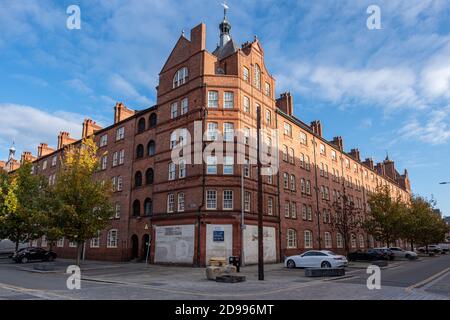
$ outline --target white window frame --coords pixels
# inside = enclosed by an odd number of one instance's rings
[[[296,249],[298,244],[297,241],[297,233],[295,229],[287,229],[287,248],[290,249]]]
[[[206,209],[209,210],[216,210],[217,208],[217,191],[215,190],[206,190]]]
[[[219,95],[218,91],[212,90],[210,91],[208,91],[208,108],[213,108],[217,109],[219,104]]]
[[[233,109],[234,107],[234,92],[230,91],[225,91],[224,94],[224,101],[223,108],[226,109]]]
[[[182,115],[186,114],[189,110],[189,100],[187,97],[181,100],[181,113],[180,111],[181,115]]]
[[[324,242],[325,248],[332,248],[332,237],[330,232],[325,232],[324,235]]]
[[[108,140],[108,136],[109,135],[105,134],[100,137],[100,141],[99,145],[100,147],[104,147],[107,146]]]
[[[167,212],[169,213],[173,213],[175,209],[175,195],[173,193],[169,193],[167,197]]]
[[[233,175],[234,173],[234,156],[226,156],[222,159],[224,159],[223,170],[223,174],[226,175]]]
[[[230,122],[225,122],[223,125],[223,141],[234,141],[234,123]]]
[[[313,248],[313,235],[312,231],[308,230],[305,230],[304,233],[304,248],[309,248],[307,249]]]
[[[174,119],[178,117],[178,102],[173,102],[170,107],[171,113],[170,112],[171,116],[171,119]]]
[[[223,193],[223,210],[233,210],[234,196],[233,190],[224,190]]]
[[[121,127],[116,130],[116,141],[119,141],[124,139],[125,135],[125,128],[123,127]]]
[[[107,248],[117,248],[118,246],[118,230],[116,229],[111,229],[108,231],[107,238]]]
[[[168,180],[171,181],[175,180],[176,178],[176,167],[175,163],[171,162],[168,165]]]
[[[185,210],[185,194],[184,192],[180,192],[179,194],[178,192],[177,211],[180,212],[184,212]]]

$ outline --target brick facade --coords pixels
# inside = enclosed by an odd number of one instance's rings
[[[348,153],[344,152],[342,138],[338,137],[331,142],[322,138],[322,128],[319,121],[307,125],[293,115],[293,99],[288,92],[275,99],[275,80],[265,67],[264,52],[258,39],[243,44],[239,49],[231,39],[225,46],[211,53],[206,50],[206,26],[201,24],[191,30],[190,39],[181,35],[160,73],[156,106],[140,111],[130,110],[120,102],[115,105],[114,125],[102,129],[88,118],[83,124],[83,137],[93,135],[99,146],[99,157],[106,157],[104,168],[97,173],[98,179],[122,179],[122,189],[114,192],[112,201],[120,210],[107,229],[101,232],[98,249],[86,243],[85,257],[89,259],[124,261],[137,258],[145,260],[146,244],[150,238],[150,262],[156,261],[156,227],[187,225],[194,225],[193,256],[188,264],[205,265],[207,253],[207,225],[232,225],[231,253],[240,256],[243,241],[241,226],[241,165],[235,163],[231,174],[223,175],[223,165],[217,165],[217,174],[207,174],[206,164],[186,164],[186,177],[180,178],[179,165],[175,166],[175,179],[169,180],[169,164],[171,160],[170,134],[176,129],[186,128],[192,135],[195,121],[201,121],[204,131],[210,122],[217,123],[218,131],[222,132],[224,123],[233,123],[234,130],[257,129],[256,106],[261,106],[263,128],[278,130],[278,140],[271,142],[279,154],[279,171],[270,182],[268,177],[263,177],[264,225],[275,229],[275,259],[279,261],[285,256],[305,251],[305,230],[312,231],[311,247],[342,251],[337,245],[336,234],[323,219],[323,210],[328,209],[335,190],[349,194],[365,211],[368,192],[383,184],[389,185],[394,196],[399,194],[406,202],[411,194],[407,171],[402,175],[398,174],[391,159],[375,166],[371,160],[361,161],[358,149]],[[80,143],[71,138],[67,132],[60,132],[56,151],[43,144],[39,145],[38,158],[33,158],[29,152],[25,155],[34,165],[34,173],[48,176],[50,183],[58,171],[60,154],[64,145]],[[244,192],[250,192],[249,208],[245,212],[245,225],[257,225],[257,168],[252,165],[249,176],[244,179]],[[63,246],[54,246],[54,250],[62,257],[73,257],[76,251],[65,241]],[[208,190],[217,192],[217,210],[207,209],[205,197]],[[361,230],[357,235],[357,248],[362,249],[374,244]],[[233,202],[231,208],[223,209],[223,190],[233,191]],[[208,108],[208,95],[210,91],[218,92],[218,108]],[[114,248],[108,247],[108,233],[110,229],[117,230],[118,240]],[[184,67],[189,75],[174,86],[174,78]],[[233,92],[232,108],[225,108],[225,92]],[[287,231],[295,229],[296,243],[287,244]],[[168,213],[168,198],[171,193],[174,198],[174,211]],[[179,213],[178,202],[181,193],[184,194],[184,210]],[[325,246],[325,232],[331,233],[331,246]],[[173,103],[177,103],[177,116],[172,117]],[[289,176],[288,189],[284,185],[284,174]],[[124,139],[117,139],[119,130],[124,130]],[[181,111],[186,98],[188,106],[186,112]],[[285,126],[291,127],[291,134],[284,134]],[[330,197],[322,198],[326,186]],[[339,178],[333,177],[333,170],[339,170]],[[291,184],[291,176],[295,177],[295,191]],[[305,220],[303,217],[303,205],[307,208]],[[119,161],[121,151],[124,155],[123,164]],[[244,100],[249,101],[249,111],[244,105]],[[268,201],[272,201],[272,213],[268,207]],[[287,161],[284,156],[285,147],[288,151]],[[289,202],[289,218],[285,208]],[[302,190],[302,178],[305,182],[305,190]],[[254,80],[260,76],[259,86]],[[306,182],[309,186],[310,192],[306,192]],[[293,205],[297,214],[293,217]],[[36,245],[43,245],[39,239]]]

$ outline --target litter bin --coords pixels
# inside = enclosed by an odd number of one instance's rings
[[[229,258],[229,263],[234,266],[236,267],[237,272],[240,272],[240,257],[236,256],[232,256],[230,257]]]

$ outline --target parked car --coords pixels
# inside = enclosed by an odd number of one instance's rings
[[[434,253],[438,254],[441,253],[442,249],[440,246],[436,245],[428,245],[428,252],[430,253]],[[418,251],[422,253],[423,253],[427,252],[427,247],[425,246],[418,248]]]
[[[375,248],[372,250],[378,251],[384,254],[386,260],[394,260],[395,258],[395,254],[390,249],[386,248]]]
[[[29,247],[20,250],[13,255],[13,260],[18,263],[26,263],[30,261],[38,260],[43,261],[52,261],[56,259],[57,255],[57,254],[51,251],[48,251],[42,248],[36,247]]]
[[[394,253],[395,257],[402,258],[412,259],[416,259],[417,258],[417,254],[415,252],[411,251],[403,250],[402,248],[398,247],[389,247],[388,249],[392,251]]]
[[[13,242],[7,239],[2,239],[4,240],[0,240],[0,255],[12,255],[16,250],[15,251],[16,244]],[[19,247],[18,250],[28,247],[28,244],[26,243],[19,243]]]
[[[371,249],[365,252],[363,251],[359,251],[353,252],[348,254],[348,260],[353,261],[366,261],[383,260],[387,260],[388,258],[385,253],[379,250]]]
[[[285,267],[290,268],[340,268],[344,267],[348,265],[348,261],[346,257],[341,255],[336,254],[331,251],[325,250],[311,250],[301,254],[288,257],[285,260]]]

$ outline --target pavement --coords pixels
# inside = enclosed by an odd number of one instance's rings
[[[93,300],[113,299],[152,300],[180,299],[187,300],[298,300],[302,299],[351,300],[450,300],[450,254],[436,257],[425,257],[412,261],[393,261],[386,267],[381,268],[381,290],[369,290],[365,284],[369,275],[365,272],[369,263],[351,263],[346,271],[346,276],[335,278],[306,278],[302,269],[285,269],[282,264],[265,265],[265,281],[258,281],[257,266],[242,267],[240,275],[246,276],[246,282],[230,284],[219,283],[207,280],[205,276],[205,269],[201,268],[149,265],[142,263],[120,263],[84,261],[81,266],[81,290],[68,290],[66,283],[69,275],[65,273],[66,269],[74,261],[59,259],[53,263],[54,270],[47,272],[34,270],[34,266],[40,263],[15,264],[7,259],[0,259],[0,299],[13,300],[23,299],[27,300],[32,299],[68,300],[72,299]]]

